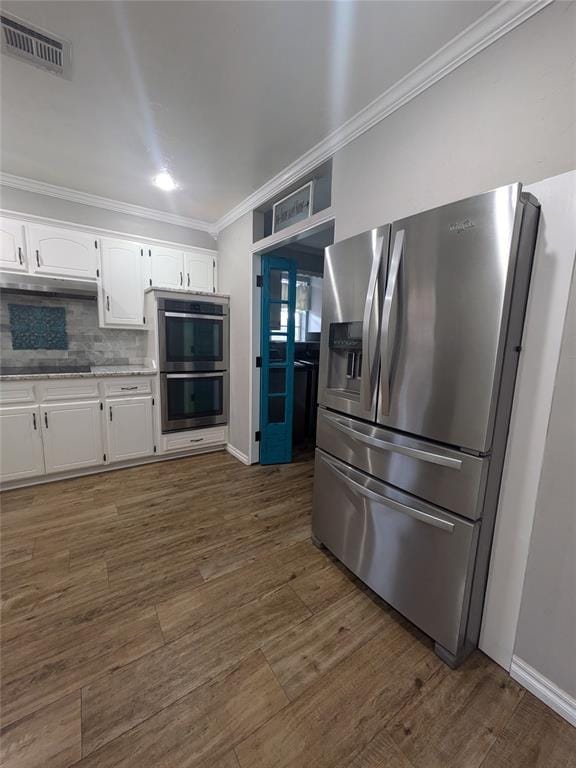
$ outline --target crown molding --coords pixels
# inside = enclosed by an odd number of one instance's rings
[[[0,185],[7,187],[31,192],[61,199],[80,204],[113,211],[119,213],[130,215],[206,232],[215,237],[216,233],[214,224],[200,220],[194,219],[179,215],[108,198],[15,175],[7,173],[0,173]]]
[[[274,196],[329,158],[346,145],[416,97],[480,52],[550,4],[554,0],[527,0],[523,2],[512,2],[503,0],[383,93],[349,120],[246,198],[217,221],[214,229],[219,232],[239,218]]]

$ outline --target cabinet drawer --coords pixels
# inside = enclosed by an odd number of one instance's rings
[[[125,397],[131,394],[150,394],[152,391],[152,383],[151,379],[143,379],[135,377],[129,377],[122,379],[104,380],[104,390],[106,397],[113,396],[120,396]]]
[[[480,523],[473,524],[385,484],[317,450],[316,457],[312,527],[315,536],[352,571],[386,601],[452,653],[456,652],[467,613],[470,586]]]
[[[32,381],[14,381],[10,382],[0,382],[0,404],[7,404],[28,403],[35,402],[34,387]]]
[[[39,386],[40,399],[46,402],[66,400],[81,398],[99,398],[98,381],[95,379],[74,379],[56,380],[43,381]]]
[[[224,426],[205,429],[185,431],[171,434],[163,435],[161,439],[161,449],[162,453],[191,450],[197,448],[209,447],[217,445],[225,445],[227,438],[227,428]]]

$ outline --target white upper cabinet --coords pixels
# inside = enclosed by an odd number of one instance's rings
[[[102,269],[102,281],[100,317],[102,325],[116,327],[134,327],[145,328],[144,313],[144,249],[141,244],[128,241],[102,238],[101,243]]]
[[[92,400],[46,405],[40,407],[46,469],[48,473],[74,470],[80,468],[102,464],[104,460],[101,414],[101,404],[99,400]]]
[[[209,252],[193,251],[184,253],[185,269],[185,286],[191,290],[200,291],[210,293],[215,292],[216,288],[215,280],[216,270],[216,255]]]
[[[152,286],[165,289],[183,288],[185,280],[184,273],[184,255],[182,251],[173,248],[158,246],[154,246],[150,249],[151,253],[151,274]]]
[[[26,272],[28,268],[26,249],[25,228],[23,223],[12,219],[0,218],[0,270],[16,272]]]
[[[40,426],[40,410],[36,405],[0,409],[0,480],[5,481],[21,480],[39,475],[44,474],[44,460]]]
[[[143,397],[139,396],[106,400],[106,416],[108,445],[111,462],[122,461],[148,456],[154,452],[153,425],[153,399],[151,395]]]
[[[42,225],[28,224],[30,251],[30,262],[34,273],[49,276],[66,277],[80,279],[95,280],[97,275],[97,241],[92,235],[72,230]]]

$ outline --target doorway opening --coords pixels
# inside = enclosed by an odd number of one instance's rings
[[[326,226],[295,241],[282,243],[261,256],[262,289],[261,294],[260,369],[260,464],[288,463],[314,450],[315,440],[324,265],[324,248],[334,243],[334,224],[332,220]]]

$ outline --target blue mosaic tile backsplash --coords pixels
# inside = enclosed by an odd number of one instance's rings
[[[9,303],[10,328],[12,339],[12,349],[17,350],[68,350],[68,338],[66,328],[66,313],[64,307],[37,306]]]

